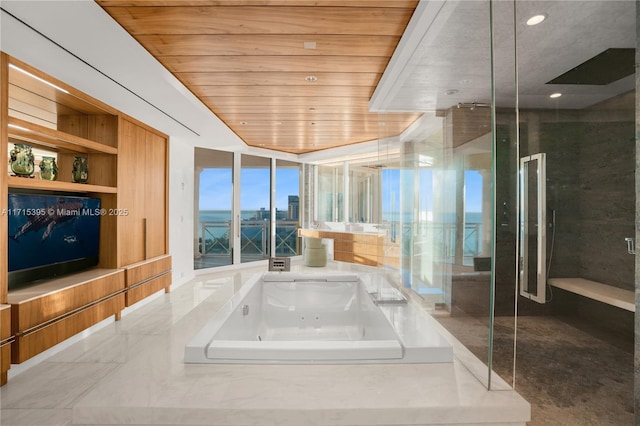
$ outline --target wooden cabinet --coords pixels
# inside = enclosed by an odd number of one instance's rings
[[[18,191],[42,194],[71,195],[75,194],[99,199],[101,209],[98,265],[91,269],[40,281],[25,287],[8,290],[8,221],[6,213],[0,216],[0,304],[7,304],[1,309],[0,336],[0,378],[5,378],[9,351],[14,363],[22,362],[81,331],[112,315],[118,319],[122,309],[161,289],[168,291],[171,281],[171,258],[168,253],[168,136],[18,60],[0,52],[0,180],[0,211],[7,212],[9,193]],[[16,144],[27,144],[36,151],[36,172],[32,178],[13,176],[8,165],[9,150]],[[58,179],[53,181],[38,179],[38,155],[55,156],[58,169]],[[88,182],[78,183],[72,179],[73,162],[76,156],[86,157],[89,165]]]
[[[34,286],[25,287],[9,292],[8,302],[12,307],[12,329],[15,339],[12,350],[12,363],[20,363],[106,318],[112,315],[118,315],[124,306],[125,272],[120,269],[109,270],[97,268],[41,282]]]
[[[149,129],[125,119],[120,122],[122,146],[118,161],[119,174],[118,193],[120,210],[128,213],[118,217],[120,246],[118,266],[122,267],[167,253],[167,159],[168,159],[166,138]]]
[[[168,254],[160,256],[129,265],[125,269],[126,285],[127,289],[125,301],[125,306],[130,306],[150,295],[162,289],[168,294],[171,281],[171,258]]]
[[[11,343],[12,339],[11,326],[11,305],[0,305],[0,386],[6,383],[7,379],[7,373],[10,368],[11,360]]]
[[[297,234],[302,237],[326,238],[333,240],[334,260],[371,266],[381,266],[385,264],[385,239],[384,235],[342,232],[337,232],[309,229],[300,229]]]

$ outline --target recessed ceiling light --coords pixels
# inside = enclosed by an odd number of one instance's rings
[[[305,77],[305,81],[310,82],[315,82],[319,79],[315,76],[311,75]]]
[[[456,89],[450,89],[445,91],[445,95],[449,95],[448,96],[457,94],[459,91]]]
[[[526,22],[527,26],[532,26],[537,25],[545,21],[548,16],[547,14],[538,14],[529,18]]]
[[[562,96],[562,93],[556,92],[557,93],[553,93],[548,96],[553,99],[558,98]]]
[[[303,42],[304,49],[316,49],[317,45],[315,41],[311,41],[307,42]]]

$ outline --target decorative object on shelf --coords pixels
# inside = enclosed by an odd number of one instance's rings
[[[76,183],[87,183],[88,179],[88,162],[87,157],[76,156],[73,163],[72,177],[72,181]]]
[[[58,170],[57,165],[55,161],[55,157],[43,156],[41,162],[39,163],[40,173],[40,179],[45,180],[53,181],[57,180]]]
[[[31,146],[26,144],[16,143],[10,153],[11,160],[10,165],[12,172],[21,177],[31,177],[35,169],[34,158]]]

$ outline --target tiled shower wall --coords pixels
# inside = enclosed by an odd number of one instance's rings
[[[617,101],[624,101],[631,109],[595,109],[582,113],[573,120],[569,116],[557,122],[548,122],[540,125],[540,151],[547,153],[548,253],[553,237],[552,215],[555,210],[555,237],[553,255],[551,259],[550,277],[581,277],[630,290],[634,289],[634,257],[627,254],[626,237],[632,237],[634,232],[635,188],[634,178],[635,162],[635,152],[633,96],[625,95]]]

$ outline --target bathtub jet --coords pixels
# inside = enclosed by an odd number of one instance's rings
[[[362,277],[356,274],[318,275],[287,273],[266,273],[253,276],[195,336],[185,348],[184,363],[344,364],[349,363],[430,363],[453,362],[452,346],[435,331],[425,313],[414,308],[411,304],[393,305],[379,305],[375,304]]]

